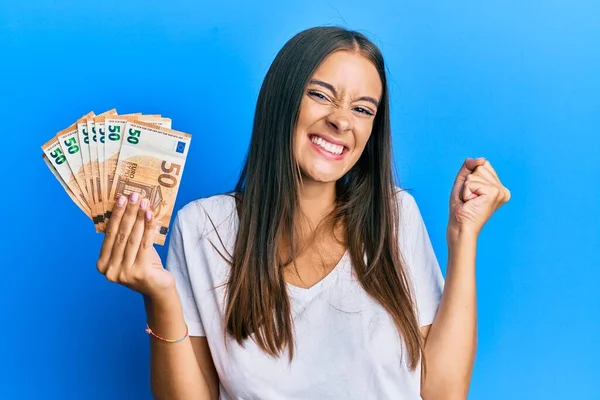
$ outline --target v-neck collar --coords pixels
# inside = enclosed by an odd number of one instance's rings
[[[349,252],[347,248],[338,262],[329,273],[316,283],[308,288],[302,288],[286,282],[286,285],[290,294],[291,294],[295,297],[304,298],[315,296],[314,295],[321,292],[330,286],[334,282],[336,277],[346,264],[349,256]]]

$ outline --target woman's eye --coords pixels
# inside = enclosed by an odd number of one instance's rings
[[[310,96],[316,97],[322,100],[328,100],[327,97],[320,93],[315,91],[310,91],[308,92]]]
[[[362,107],[356,107],[355,110],[356,110],[360,113],[362,113],[366,115],[372,116],[374,114],[371,111]]]

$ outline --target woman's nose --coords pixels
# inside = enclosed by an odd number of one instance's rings
[[[327,124],[338,132],[343,132],[351,129],[352,125],[351,120],[346,111],[338,109],[328,115],[327,120]]]

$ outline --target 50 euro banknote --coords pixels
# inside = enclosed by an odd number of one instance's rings
[[[91,205],[85,193],[80,187],[77,181],[76,176],[73,172],[67,160],[67,156],[63,150],[57,137],[54,137],[41,146],[45,157],[44,160],[47,166],[52,167],[51,171],[56,177],[60,177],[61,185],[69,189],[68,193],[73,194],[77,201],[77,205],[90,217],[92,216]],[[66,130],[72,129],[75,126],[73,125]]]
[[[59,132],[55,137],[57,139],[63,155],[65,156],[67,165],[70,169],[82,195],[85,199],[87,207],[91,209],[92,200],[89,194],[87,182],[82,159],[82,147],[78,137],[77,123],[75,123]],[[87,118],[93,116],[94,112],[90,112],[81,118]],[[55,163],[58,160],[52,159]]]
[[[116,171],[126,126],[127,122],[143,122],[169,129],[171,129],[171,119],[163,117],[159,115],[114,115],[105,117],[105,133],[101,136],[100,140],[104,145],[98,157],[100,173],[101,174],[103,191],[104,195],[102,201],[104,205],[104,216],[103,220],[109,218],[113,204],[109,203],[110,192]],[[101,226],[100,230],[104,230]]]
[[[52,163],[48,158],[45,153],[42,156],[44,162],[48,168],[59,182],[68,195],[71,199],[77,206],[82,211],[91,219],[91,215],[89,206],[76,196],[63,179],[62,177]]]
[[[113,132],[115,125],[107,125],[111,118],[130,118],[144,122],[148,122],[155,123],[161,126],[171,127],[171,122],[170,118],[164,118],[159,115],[143,115],[139,113],[121,115],[117,115],[115,108],[92,118],[88,118],[87,123],[89,134],[89,144],[90,158],[89,169],[92,175],[89,180],[96,183],[93,187],[93,195],[91,203],[92,212],[95,226],[97,232],[104,232],[106,227],[105,217],[109,210],[107,207],[110,188],[107,172],[105,166],[107,145],[115,143],[114,137],[122,136],[117,132]],[[122,141],[116,141],[117,145],[115,150],[114,145],[108,150],[119,153]]]
[[[108,200],[107,210],[112,210],[119,195],[129,196],[132,192],[139,192],[140,199],[147,198],[157,226],[157,233],[155,237],[155,244],[164,245],[177,195],[181,181],[192,136],[186,133],[139,121],[126,121],[122,134],[122,142]]]
[[[104,145],[99,140],[100,134],[104,129],[104,117],[110,115],[116,115],[116,110],[112,109],[96,116],[92,117],[86,119],[87,130],[83,131],[88,133],[87,137],[88,143],[88,159],[83,161],[89,164],[87,169],[90,175],[88,177],[91,189],[92,203],[91,207],[97,232],[101,231],[103,220],[103,216],[105,212],[102,201],[103,197],[103,190],[98,158],[99,152],[99,147]],[[85,158],[83,152],[81,158]]]

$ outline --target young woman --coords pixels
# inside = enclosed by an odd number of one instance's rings
[[[259,95],[248,156],[234,192],[193,201],[176,214],[165,269],[152,245],[154,232],[149,202],[134,195],[118,198],[96,266],[109,279],[144,294],[151,345],[151,383],[156,399],[466,399],[476,347],[475,256],[478,233],[495,210],[509,200],[510,192],[503,187],[490,163],[483,159],[467,159],[459,172],[450,197],[450,215],[447,232],[449,256],[445,283],[414,197],[397,187],[393,177],[387,81],[382,55],[375,45],[360,33],[334,27],[318,27],[298,33],[279,52],[267,74]]]

